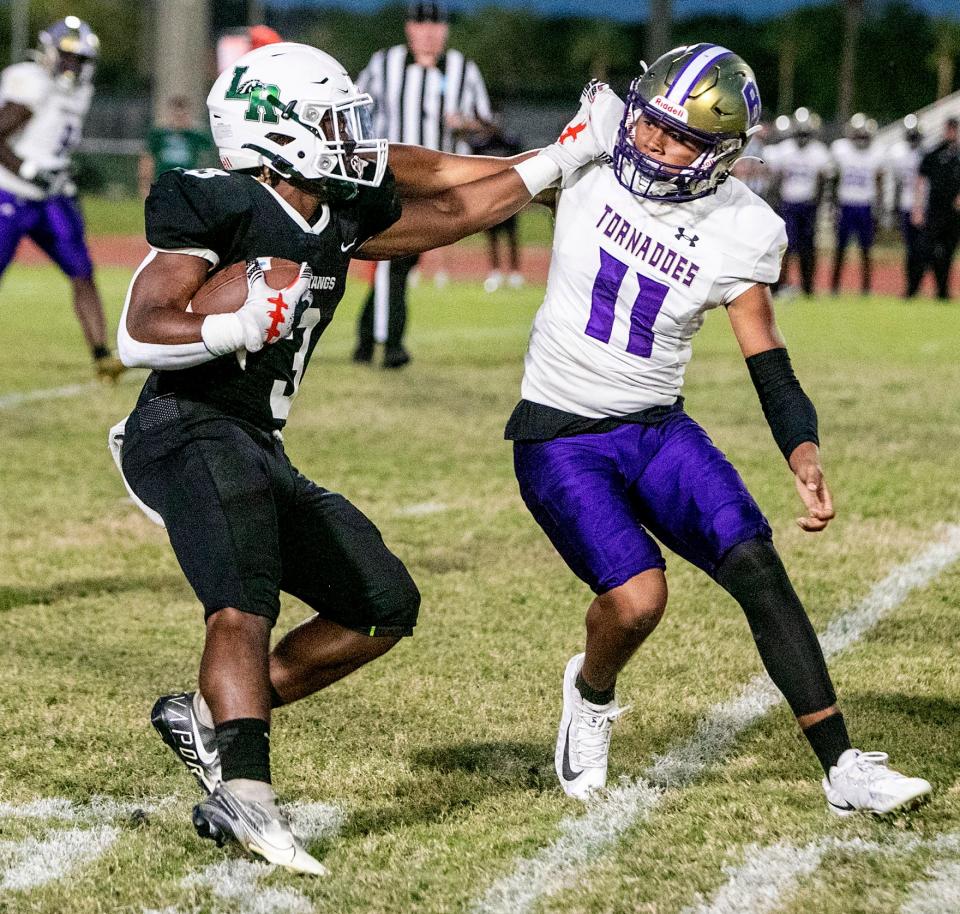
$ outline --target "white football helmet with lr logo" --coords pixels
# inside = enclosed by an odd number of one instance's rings
[[[218,77],[207,98],[212,134],[224,168],[234,171],[255,171],[265,166],[292,181],[322,182],[350,195],[361,185],[379,186],[387,165],[387,139],[368,137],[369,111],[373,103],[370,96],[358,90],[341,64],[327,53],[303,44],[285,42],[268,45],[245,54]]]

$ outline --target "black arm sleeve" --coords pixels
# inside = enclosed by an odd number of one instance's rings
[[[746,362],[766,419],[771,429],[774,439],[784,456],[788,460],[794,449],[801,443],[812,442],[819,445],[817,414],[813,404],[802,389],[793,371],[788,353],[785,348],[776,348],[748,357]]]

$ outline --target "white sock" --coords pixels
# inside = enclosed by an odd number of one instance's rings
[[[215,725],[212,713],[208,705],[198,689],[194,694],[192,704],[194,713],[201,725],[210,729],[214,729]]]
[[[235,778],[224,782],[225,786],[239,799],[246,802],[255,802],[267,805],[276,805],[277,797],[270,783],[263,781],[241,778]]]

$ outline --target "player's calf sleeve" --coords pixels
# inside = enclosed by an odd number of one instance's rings
[[[768,539],[756,538],[735,546],[723,559],[713,577],[739,603],[745,614],[765,668],[776,686],[782,692],[796,717],[822,710],[834,704],[836,697],[819,642],[803,606],[792,585],[776,549]]]

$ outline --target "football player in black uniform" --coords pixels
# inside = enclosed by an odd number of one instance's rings
[[[250,52],[217,80],[208,98],[213,133],[225,170],[169,171],[157,180],[146,203],[146,235],[152,249],[131,283],[119,331],[119,350],[126,365],[153,368],[132,414],[111,431],[111,445],[132,495],[167,531],[180,565],[205,609],[206,635],[197,691],[161,697],[153,708],[152,723],[209,794],[193,811],[194,825],[203,837],[237,840],[245,849],[296,871],[320,874],[324,869],[297,840],[277,805],[270,778],[269,729],[271,710],[320,690],[381,655],[414,629],[421,595],[401,561],[386,547],[378,530],[354,505],[299,474],[284,453],[281,432],[314,348],[343,295],[349,258],[387,259],[443,245],[502,221],[576,165],[576,130],[536,156],[502,160],[451,156],[414,147],[392,147],[385,140],[365,138],[361,113],[369,104],[334,58],[305,45],[279,44]],[[238,312],[205,316],[188,310],[189,301],[214,271],[247,262],[248,296]],[[309,604],[318,614],[289,633],[270,651],[270,632],[278,616],[281,589]],[[277,293],[265,284],[262,258],[282,258],[303,264],[298,280]]]

